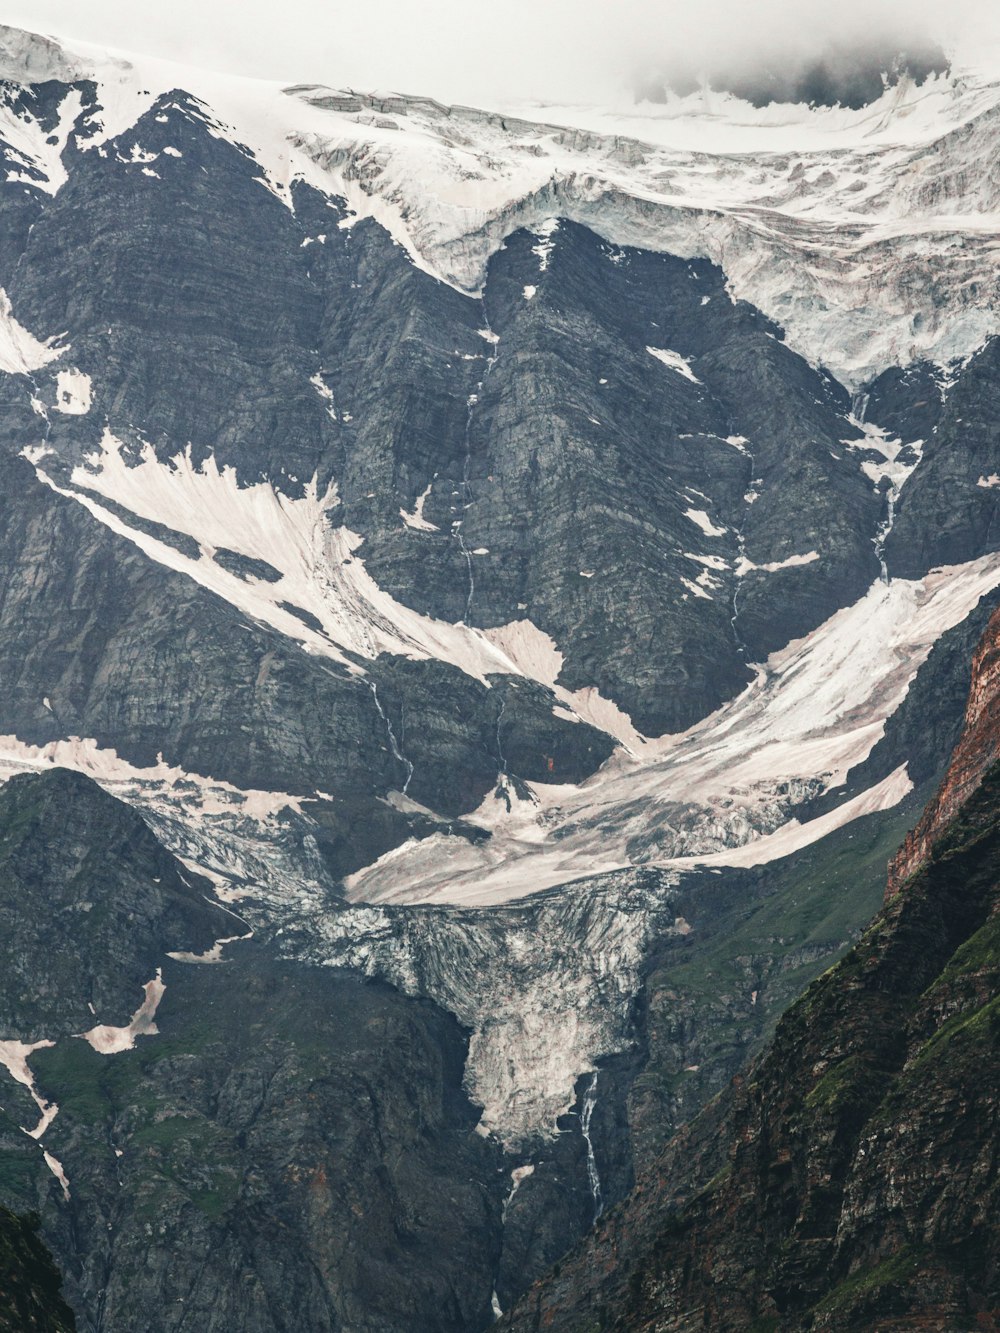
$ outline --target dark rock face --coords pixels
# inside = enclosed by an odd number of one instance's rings
[[[142,999],[142,987],[154,976],[167,950],[205,952],[219,935],[232,933],[232,917],[206,901],[209,882],[183,871],[132,809],[103,792],[93,781],[67,770],[15,776],[0,791],[0,971],[4,979],[0,1002],[0,1037],[30,1042],[88,1030],[96,1024],[126,1025]]]
[[[906,881],[927,861],[935,845],[955,818],[961,808],[982,783],[984,774],[1000,761],[1000,614],[995,614],[991,619],[973,657],[972,680],[961,739],[953,755],[943,782],[914,829],[908,834],[904,845],[890,863],[887,897],[901,891]]]
[[[1000,439],[1000,417],[992,387],[1000,366],[1000,339],[993,338],[962,368],[951,387],[938,392],[944,399],[930,434],[924,436],[924,458],[901,493],[895,524],[886,542],[886,558],[891,572],[897,577],[917,577],[933,566],[958,563],[982,552],[996,550],[1000,541],[997,512],[999,491],[989,479],[997,474],[996,458]],[[919,411],[933,414],[930,385],[922,386],[918,400],[928,404]],[[925,416],[918,424],[923,432],[931,419]]]
[[[411,839],[438,833],[487,842],[491,832],[464,819],[492,791],[508,802],[526,783],[581,784],[613,754],[610,735],[572,717],[546,683],[601,690],[650,734],[683,729],[743,688],[755,663],[858,598],[879,574],[873,541],[887,510],[846,441],[859,433],[847,391],[787,348],[779,327],[730,293],[717,266],[610,244],[582,225],[550,221],[507,238],[475,299],[422,272],[381,226],[306,185],[269,189],[257,162],[186,92],[167,93],[128,132],[97,146],[98,91],[79,83],[80,111],[63,157],[69,180],[50,196],[1,142],[0,275],[18,320],[39,339],[66,338],[60,361],[0,377],[0,726],[23,747],[81,737],[136,768],[175,764],[193,793],[208,779],[294,798],[242,881],[257,934],[206,966],[166,959],[241,931],[128,809],[71,774],[17,778],[0,797],[0,1040],[57,1042],[30,1055],[38,1092],[60,1107],[41,1146],[19,1128],[41,1109],[6,1078],[0,1125],[0,1197],[39,1211],[80,1320],[95,1333],[300,1328],[474,1333],[510,1304],[655,1163],[672,1203],[693,1193],[721,1167],[720,1127],[745,1111],[725,1097],[696,1120],[806,982],[838,956],[881,896],[875,873],[912,811],[869,821],[767,871],[691,876],[675,892],[654,869],[607,899],[579,883],[500,912],[348,909],[339,881]],[[277,502],[330,497],[310,555],[324,577],[325,540],[346,528],[352,562],[406,609],[485,632],[531,621],[540,681],[362,643],[326,657],[325,624],[295,588],[274,593],[294,627],[281,633],[240,595],[277,589],[281,549],[236,550],[255,485]],[[926,447],[886,545],[890,574],[994,550],[991,477],[1000,460],[989,391],[997,370],[987,347],[947,390],[932,367],[887,373],[869,389],[867,417]],[[583,1013],[620,1024],[619,1053],[567,1069],[558,1136],[515,1153],[478,1134],[461,998],[500,1008],[532,993],[522,1036],[530,1057],[559,1059],[561,1030],[544,1031],[548,993],[525,984],[540,955],[553,964],[547,983],[581,1002],[553,1008],[568,1030]],[[135,469],[155,459],[159,478],[227,476],[237,520],[225,542],[184,530],[176,504],[134,513],[135,495],[102,496],[95,457],[109,430]],[[942,702],[960,676],[966,630],[936,656],[873,765],[920,759],[919,782],[935,771],[957,719]],[[107,1057],[72,1036],[96,1023],[125,1024],[157,969],[166,983],[155,1036]],[[308,909],[284,890],[277,861],[295,839],[319,867]],[[4,92],[44,132],[58,125],[66,83]],[[602,948],[630,918],[655,921],[653,956]],[[340,971],[321,934],[354,910],[360,917]],[[57,373],[72,365],[90,380],[86,403],[69,412]],[[957,485],[970,500],[968,525],[947,519]],[[380,600],[365,625],[374,632],[400,613]],[[231,580],[199,582],[194,563]],[[694,938],[675,938],[681,912]]]
[[[747,305],[730,301],[718,268],[609,245],[577,224],[512,236],[490,265],[482,301],[463,296],[414,267],[379,225],[349,220],[344,204],[297,183],[293,211],[260,184],[260,168],[245,151],[212,132],[207,109],[180,91],[161,98],[125,135],[93,150],[67,149],[69,181],[52,200],[20,186],[16,206],[35,210],[12,269],[10,288],[17,316],[39,335],[65,330],[75,362],[93,381],[93,407],[81,416],[48,412],[49,472],[60,479],[99,443],[104,423],[133,451],[146,440],[164,463],[189,448],[196,466],[211,456],[246,484],[267,479],[288,496],[335,481],[341,505],[330,516],[365,538],[359,556],[380,585],[409,607],[488,628],[525,618],[553,637],[564,657],[561,681],[570,688],[596,686],[623,706],[646,733],[680,730],[735,693],[748,678],[746,665],[805,632],[861,593],[879,572],[872,544],[883,505],[842,440],[849,435],[847,394],[784,347],[778,329]],[[288,769],[328,791],[338,776],[273,753],[278,735],[301,724],[272,687],[267,740],[231,757],[248,781],[292,789]],[[374,708],[353,683],[314,681],[310,713],[341,718],[343,777],[356,786],[353,755],[373,755]],[[941,525],[929,524],[916,476],[908,485],[887,550],[892,573],[920,572],[950,551],[906,555],[908,511],[942,544]],[[924,430],[928,387],[888,377],[872,388],[870,416]],[[41,427],[27,397],[53,406],[52,386],[22,382],[6,426],[11,449],[35,442]],[[126,752],[139,741],[119,720],[72,718],[66,721]],[[179,758],[179,718],[141,741],[144,752]],[[242,578],[274,579],[261,561],[222,549],[214,559]],[[206,689],[196,719],[212,738],[214,773],[221,773],[217,735],[233,733],[233,719],[204,716]],[[476,748],[448,751],[442,762],[453,771],[477,768]],[[972,525],[956,558],[991,548],[988,534]],[[376,790],[395,779],[393,759],[380,744]],[[496,769],[466,784],[466,811],[485,791]],[[95,111],[90,89],[77,128],[84,146]],[[414,707],[435,706],[415,679],[406,685]],[[175,692],[170,672],[156,670],[161,696]],[[316,676],[320,667],[296,661],[293,674]],[[288,606],[304,625],[316,626],[308,611]],[[425,526],[405,523],[420,502]],[[666,365],[647,348],[682,358]],[[144,172],[135,150],[158,164]],[[438,777],[426,775],[422,800]]]
[[[607,246],[581,227],[561,223],[539,273],[537,236],[513,236],[491,266],[485,303],[500,343],[472,423],[472,502],[462,526],[471,541],[503,556],[477,576],[478,614],[489,623],[511,618],[516,599],[567,651],[562,680],[574,687],[597,681],[649,733],[681,729],[731,694],[746,678],[745,657],[758,658],[833,612],[848,589],[857,594],[874,577],[871,543],[860,534],[876,521],[870,486],[840,454],[846,396],[782,345],[769,321],[726,295],[723,275],[715,266]],[[740,557],[762,567],[816,551],[815,562],[736,578]],[[650,350],[667,349],[689,360],[694,381],[658,361]],[[776,485],[778,471],[798,478],[794,489]],[[522,291],[534,283],[538,293],[526,301]]]
[[[51,1256],[39,1240],[37,1218],[23,1218],[0,1207],[0,1329],[5,1333],[68,1333],[76,1328],[72,1312],[62,1299],[60,1277]]]
[[[162,98],[124,137],[71,157],[70,181],[37,215],[10,284],[16,311],[33,331],[66,330],[76,364],[93,378],[93,408],[81,417],[51,412],[46,434],[56,477],[98,445],[104,421],[131,448],[147,440],[164,462],[189,448],[196,466],[210,454],[247,484],[265,479],[292,496],[313,476],[322,489],[335,479],[342,507],[331,516],[366,538],[360,555],[378,583],[407,605],[442,618],[490,628],[526,617],[556,640],[565,658],[561,681],[569,687],[598,686],[650,733],[682,729],[741,688],[747,663],[809,629],[862,591],[878,572],[871,544],[880,502],[839,442],[848,432],[846,394],[782,345],[779,331],[747,305],[729,300],[723,274],[711,265],[610,246],[580,226],[564,223],[546,239],[519,232],[493,260],[481,302],[461,295],[415,268],[376,223],[347,223],[344,206],[301,184],[293,187],[294,213],[260,184],[258,165],[240,149],[209,132],[204,108],[179,92]],[[136,145],[157,162],[152,179],[134,160]],[[15,443],[29,443],[38,419],[21,422]],[[420,499],[425,527],[404,523]],[[270,576],[240,561],[235,573]],[[664,365],[655,350],[687,359]],[[96,244],[78,244],[84,226]]]
[[[148,439],[165,461],[191,443],[196,463],[211,452],[221,466],[235,466],[243,484],[266,478],[293,496],[313,474],[324,487],[337,476],[351,517],[367,528],[351,494],[377,484],[345,421],[334,420],[310,379],[322,369],[324,337],[333,365],[355,370],[340,304],[352,292],[354,251],[374,250],[365,284],[419,284],[415,293],[388,292],[396,324],[409,306],[428,305],[422,335],[442,337],[437,293],[470,324],[475,305],[415,271],[377,227],[338,233],[342,208],[302,190],[299,218],[259,185],[259,169],[245,153],[209,133],[199,106],[181,94],[162,99],[120,144],[72,155],[72,190],[68,185],[34,220],[32,255],[21,255],[19,300],[39,328],[54,319],[72,341],[74,362],[94,377],[93,410],[81,417],[50,411],[44,434],[62,462],[61,476],[100,442],[102,417],[132,445]],[[318,788],[352,801],[402,783],[371,690],[176,575],[151,562],[77,506],[33,482],[24,462],[11,460],[6,465],[5,583],[2,638],[10,653],[5,728],[30,742],[84,734],[145,766],[160,754],[190,770],[249,786],[308,793]],[[416,663],[399,662],[392,670],[410,713],[440,745],[416,781],[422,796],[448,814],[477,805],[496,776],[494,701],[453,668],[441,668],[448,686],[437,693]],[[539,697],[540,733],[525,740],[526,776],[574,780],[597,767],[612,749],[609,739],[554,717]],[[7,447],[12,453],[38,439],[38,416],[26,411],[28,396],[48,393],[26,379],[8,384]],[[301,244],[310,211],[346,251],[329,275]],[[275,580],[267,563],[222,549],[214,559],[242,579]],[[190,555],[198,543],[108,503],[110,512]],[[397,373],[391,357],[377,393],[381,413],[396,414],[409,447],[414,423],[387,389]],[[157,153],[163,173],[155,180],[126,165],[137,134]],[[352,861],[360,865],[383,849],[358,830]],[[381,495],[394,527],[403,530],[393,480]],[[470,371],[459,361],[464,377],[453,389],[463,424]],[[427,430],[450,430],[430,401]],[[464,558],[450,539],[447,552],[466,579]],[[453,727],[455,694],[462,694],[462,729]],[[96,249],[79,243],[81,225],[96,238]],[[416,369],[400,365],[401,395]],[[308,611],[288,607],[306,626],[316,624]],[[370,331],[378,316],[367,303],[362,312]],[[429,353],[419,336],[400,342]],[[42,583],[27,573],[44,566],[49,572]]]
[[[979,655],[970,704],[970,720],[942,794],[927,810],[934,844],[853,951],[805,994],[779,1023],[772,1045],[722,1099],[667,1148],[630,1198],[555,1275],[531,1292],[506,1325],[516,1329],[671,1329],[992,1327],[998,1310],[997,1174],[993,1163],[1000,1041],[996,1010],[1000,775],[995,759],[993,623]],[[975,768],[974,790],[961,782]],[[961,796],[948,806],[949,783]]]
[[[499,1251],[503,1159],[494,1144],[474,1132],[480,1112],[461,1089],[468,1041],[457,1023],[436,1006],[339,970],[277,961],[272,950],[245,942],[218,965],[173,961],[165,952],[204,953],[218,936],[240,933],[232,915],[206,901],[207,882],[183,872],[135,813],[80,775],[57,770],[13,779],[0,792],[0,910],[4,954],[0,971],[1,1039],[56,1041],[30,1057],[39,1097],[59,1107],[43,1141],[69,1183],[64,1197],[36,1142],[19,1128],[38,1119],[24,1090],[3,1080],[6,1112],[0,1115],[0,1191],[20,1209],[41,1208],[44,1233],[66,1276],[68,1297],[87,1328],[212,1329],[284,1330],[291,1311],[304,1327],[453,1330],[486,1327]],[[158,1035],[139,1038],[135,1048],[106,1056],[72,1035],[99,1023],[126,1024],[154,970],[166,986],[156,1013]],[[64,1328],[53,1281],[48,1324],[12,1280],[0,1302],[25,1300],[26,1328]],[[48,1280],[38,1244],[25,1231],[11,1250]],[[0,1261],[7,1263],[5,1215],[0,1212]]]
[[[248,623],[236,610],[183,577],[150,562],[129,543],[98,524],[75,502],[56,495],[33,478],[27,462],[17,458],[0,463],[3,487],[10,498],[0,514],[0,544],[6,576],[0,601],[0,645],[4,677],[3,728],[36,744],[71,735],[90,736],[140,766],[152,765],[160,752],[189,770],[235,781],[239,786],[311,791],[332,775],[320,754],[319,734],[325,726],[351,736],[338,755],[336,772],[356,784],[392,758],[383,752],[384,732],[365,686],[311,664],[298,647]],[[316,737],[315,764],[309,762],[310,736]]]
[[[499,1166],[494,1148],[473,1132],[478,1114],[461,1092],[465,1045],[459,1026],[435,1007],[342,973],[274,962],[264,951],[245,946],[221,966],[166,965],[166,992],[157,1016],[160,1035],[117,1057],[101,1057],[81,1043],[64,1043],[34,1061],[40,1084],[61,1106],[48,1141],[63,1163],[74,1194],[47,1223],[67,1275],[67,1291],[88,1327],[224,1330],[276,1333],[291,1319],[306,1328],[467,1330],[486,1326],[499,1237]]]
[[[675,1134],[727,1088],[733,1077],[765,1046],[782,1014],[817,976],[838,961],[879,906],[884,889],[886,861],[921,807],[916,793],[891,815],[869,817],[831,834],[809,849],[755,870],[727,870],[680,885],[675,907],[691,927],[691,933],[653,950],[638,1003],[641,1050],[627,1087],[627,1122],[636,1177],[643,1181]],[[687,1179],[681,1171],[677,1188]]]
[[[456,817],[478,804],[505,770],[524,780],[580,782],[612,753],[611,738],[587,724],[567,724],[551,712],[551,692],[533,682],[515,677],[492,676],[488,687],[438,662],[413,662],[383,655],[370,671],[402,756],[414,766],[407,793],[448,817]],[[406,779],[405,764],[397,760],[399,786]]]

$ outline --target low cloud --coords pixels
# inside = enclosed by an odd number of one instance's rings
[[[703,72],[801,69],[832,51],[849,60],[851,52],[939,45],[961,56],[1000,41],[1000,19],[991,0],[700,0],[510,0],[505,5],[469,5],[468,0],[368,0],[364,6],[350,0],[219,0],[173,0],[169,6],[136,5],[133,0],[32,0],[5,5],[4,20],[22,26],[262,77],[428,93],[448,100],[490,104],[521,99],[596,101],[617,99],[640,80],[669,71]]]

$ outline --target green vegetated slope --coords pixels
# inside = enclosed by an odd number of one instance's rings
[[[816,977],[840,957],[878,910],[884,891],[887,862],[914,821],[930,790],[926,784],[892,811],[860,819],[787,859],[748,871],[730,872],[693,886],[690,901],[691,935],[663,950],[648,975],[643,1007],[647,1057],[630,1094],[630,1116],[635,1140],[638,1174],[649,1165],[677,1129],[691,1119],[769,1039],[780,1016]]]
[[[456,1021],[436,1005],[337,969],[280,961],[270,943],[245,940],[216,965],[177,961],[234,932],[233,916],[205,899],[210,887],[164,850],[136,812],[81,775],[58,770],[13,778],[0,794],[0,1040],[37,1045],[29,1060],[39,1096],[59,1108],[38,1142],[39,1109],[26,1087],[1,1072],[0,1201],[19,1214],[37,1213],[81,1326],[131,1332],[182,1329],[278,1333],[291,1309],[302,1328],[465,1330],[488,1325],[503,1186],[498,1149],[474,1131],[479,1115],[461,1087],[469,1038]],[[37,1271],[57,1276],[30,1228],[11,1215],[12,1256],[8,1295],[28,1330]],[[78,1035],[99,1024],[127,1024],[155,972],[166,986],[155,1015],[156,1031],[115,1054],[101,1054]],[[66,1191],[45,1152],[66,1176]]]
[[[910,877],[854,948],[810,988],[782,1019],[766,1052],[666,1152],[628,1201],[603,1221],[592,1238],[520,1304],[508,1327],[561,1330],[787,1330],[992,1329],[1000,1322],[1000,1183],[997,1170],[1000,1064],[1000,767],[993,767],[937,845],[931,858]],[[692,1196],[677,1210],[685,1169]]]

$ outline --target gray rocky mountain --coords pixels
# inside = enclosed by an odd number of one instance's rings
[[[278,88],[90,52],[4,28],[0,40],[0,776],[0,1106],[0,1203],[38,1214],[80,1327],[104,1333],[181,1328],[482,1330],[627,1191],[663,1145],[763,1043],[780,1013],[850,942],[876,909],[884,868],[955,743],[971,652],[1000,588],[1000,441],[993,424],[1000,320],[985,229],[954,220],[992,207],[994,178],[969,168],[995,136],[1000,86],[974,75],[895,83],[877,121],[805,108],[778,151],[763,113],[708,128],[696,103],[675,121],[567,123],[310,87]]]

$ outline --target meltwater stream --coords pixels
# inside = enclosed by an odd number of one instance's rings
[[[600,1180],[591,1135],[591,1122],[596,1103],[599,1072],[595,1070],[585,1093],[581,1113],[581,1129],[587,1148],[587,1163],[588,1179],[594,1204],[593,1223],[599,1219],[603,1211],[603,1203]]]

